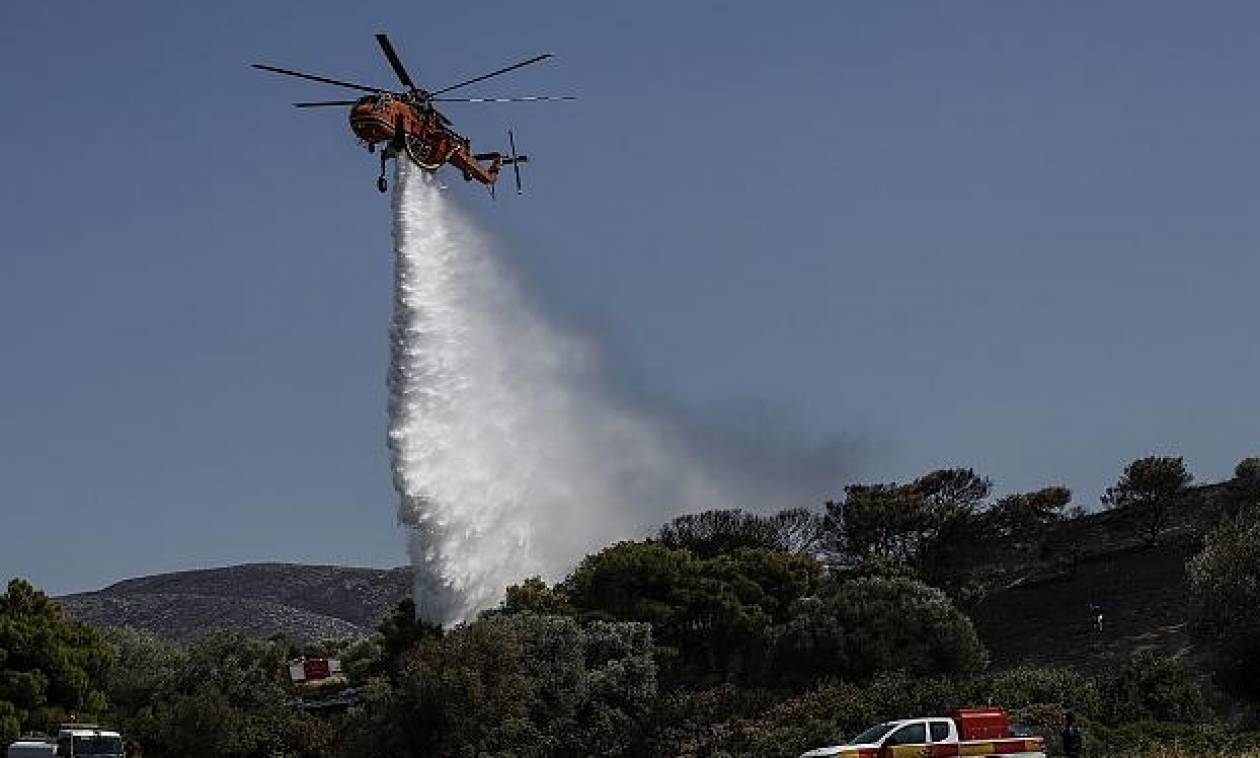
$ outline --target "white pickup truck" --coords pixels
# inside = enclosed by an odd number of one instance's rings
[[[54,756],[58,758],[125,758],[125,752],[121,736],[117,731],[106,730],[91,724],[62,724],[55,738],[43,737],[29,737],[10,744],[6,752],[8,758],[48,758]]]
[[[930,717],[889,721],[872,727],[844,744],[817,748],[802,754],[801,758],[821,758],[835,756],[846,758],[939,758],[963,756],[975,756],[983,758],[1046,758],[1044,739],[1021,734],[1022,730],[1012,729],[1006,712],[1000,709],[959,709],[947,717]]]

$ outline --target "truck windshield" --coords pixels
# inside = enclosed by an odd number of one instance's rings
[[[874,726],[853,738],[847,744],[853,745],[877,743],[897,725],[894,723],[887,723]]]
[[[116,737],[80,737],[76,736],[73,741],[73,756],[121,756],[123,752],[121,739]]]

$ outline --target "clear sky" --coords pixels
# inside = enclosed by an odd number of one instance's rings
[[[1241,456],[1260,453],[1260,224],[1260,5],[1253,2],[832,2],[771,3],[59,2],[5,0],[0,8],[0,580],[23,574],[54,593],[94,588],[129,575],[251,560],[403,564],[384,443],[386,346],[391,270],[388,201],[374,191],[374,160],[354,145],[342,112],[297,112],[290,101],[340,98],[343,91],[250,70],[257,61],[390,86],[395,82],[371,35],[388,30],[415,78],[433,88],[545,51],[557,59],[468,90],[469,94],[578,94],[578,103],[450,106],[448,113],[479,149],[498,149],[510,124],[529,153],[528,195],[490,201],[473,186],[451,186],[509,254],[529,289],[557,318],[597,338],[627,384],[680,408],[730,414],[769,408],[805,440],[836,436],[857,441],[845,466],[863,480],[905,479],[938,465],[974,465],[1004,492],[1063,482],[1089,507],[1129,459],[1152,453],[1182,454],[1201,480],[1224,478]]]

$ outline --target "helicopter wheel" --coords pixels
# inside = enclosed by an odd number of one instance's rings
[[[379,192],[383,193],[387,192],[388,188],[388,184],[387,180],[383,175],[377,179],[377,188]]]

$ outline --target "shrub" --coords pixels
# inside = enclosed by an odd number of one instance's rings
[[[772,668],[787,682],[800,684],[828,677],[863,680],[881,672],[902,671],[919,676],[938,674],[967,674],[978,670],[985,662],[985,652],[970,621],[938,590],[909,579],[869,577],[847,581],[820,598],[806,598],[797,603],[792,618],[775,642],[772,652]]]
[[[1100,696],[1094,678],[1066,669],[1021,667],[996,674],[987,681],[983,689],[983,701],[996,703],[1008,709],[1023,709],[1041,705],[1051,705],[1057,708],[1061,718],[1063,712],[1070,711],[1086,717],[1097,717],[1100,712]],[[1054,726],[1061,726],[1062,718]]]
[[[1195,723],[1207,719],[1210,714],[1202,688],[1181,661],[1147,652],[1135,655],[1119,669],[1102,677],[1099,683],[1099,718],[1110,723],[1123,723],[1141,721],[1161,721]]]
[[[1204,549],[1190,561],[1188,566],[1191,600],[1191,630],[1195,637],[1207,645],[1213,654],[1218,680],[1228,689],[1254,699],[1260,699],[1260,615],[1255,612],[1260,599],[1260,508],[1249,508],[1226,520],[1206,538]]]
[[[787,621],[794,600],[812,593],[823,583],[823,566],[811,557],[755,548],[743,548],[707,559],[696,558],[689,550],[674,550],[653,542],[622,542],[585,559],[560,587],[573,611],[583,618],[650,622],[665,680],[694,685],[740,679],[760,667],[777,626]]]
[[[656,695],[655,669],[651,656],[650,628],[645,624],[596,622],[583,627],[573,618],[523,614],[491,616],[453,630],[441,638],[426,638],[404,658],[399,690],[387,727],[396,731],[396,752],[414,755],[615,755],[629,752]]]

